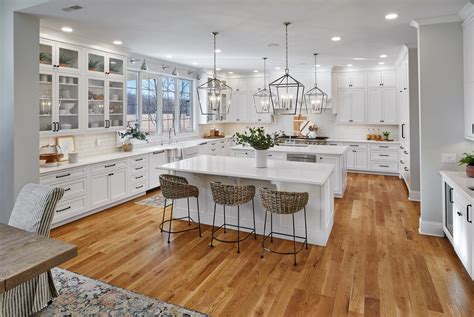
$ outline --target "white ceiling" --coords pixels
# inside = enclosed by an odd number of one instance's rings
[[[134,52],[194,67],[193,62],[204,68],[212,68],[212,31],[219,31],[218,48],[223,51],[218,56],[218,66],[224,71],[250,71],[262,68],[262,56],[268,57],[269,67],[284,66],[284,20],[293,22],[289,27],[290,51],[290,68],[310,68],[313,63],[313,52],[321,53],[318,63],[324,68],[351,64],[355,67],[369,67],[378,65],[380,54],[388,54],[387,65],[394,62],[402,44],[416,44],[416,30],[409,26],[410,20],[456,14],[468,0],[270,0],[111,0],[53,0],[45,4],[30,8],[26,12],[41,16],[42,27],[58,30],[66,24],[74,29],[74,35],[99,42],[110,43],[114,40],[121,40],[126,47]],[[60,9],[79,4],[83,9],[66,13]],[[399,18],[392,21],[385,20],[384,16],[391,12],[399,13]],[[340,42],[331,42],[331,37],[337,35],[343,37]],[[279,47],[274,48],[268,47],[268,43],[280,43]],[[366,58],[366,61],[357,61],[352,58]]]

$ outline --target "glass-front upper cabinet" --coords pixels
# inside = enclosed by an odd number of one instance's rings
[[[105,52],[89,50],[87,52],[87,71],[89,75],[93,75],[97,76],[99,74],[123,77],[124,73],[124,67],[125,61],[123,57],[118,56],[109,54]]]
[[[120,127],[124,126],[124,83],[117,81],[109,81],[109,96],[108,101],[109,105],[108,109],[109,119],[109,127]]]
[[[106,127],[106,99],[105,101],[106,92],[105,79],[99,79],[89,78],[87,83],[88,97],[88,120],[87,129],[97,129]]]
[[[80,68],[81,54],[81,48],[71,45],[63,43],[56,42],[44,39],[40,40],[39,58],[39,62],[40,66],[44,69],[51,69],[70,72],[79,72]]]
[[[80,129],[80,79],[78,75],[66,73],[61,73],[45,70],[41,70],[39,76],[39,105],[40,131],[42,135],[46,135],[66,133],[71,133]]]

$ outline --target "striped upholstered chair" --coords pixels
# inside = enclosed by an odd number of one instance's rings
[[[8,224],[14,227],[39,234],[46,237],[49,236],[51,225],[57,203],[62,197],[65,191],[61,188],[55,188],[47,186],[34,184],[27,184],[23,188],[18,196]],[[47,306],[50,301],[57,296],[57,292],[53,282],[51,272],[48,271],[4,293],[0,294],[0,317],[21,316],[29,316]]]

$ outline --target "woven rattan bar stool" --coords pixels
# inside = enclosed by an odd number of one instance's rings
[[[199,209],[199,189],[195,186],[188,184],[186,178],[178,176],[165,174],[159,176],[162,195],[165,197],[163,215],[163,219],[159,227],[162,232],[168,233],[168,243],[170,243],[170,237],[171,233],[179,233],[199,229],[199,235],[201,238],[200,212]],[[174,201],[177,199],[182,199],[187,198],[187,207],[188,215],[180,218],[173,218]],[[187,220],[190,227],[192,222],[197,225],[191,228],[177,231],[172,231],[172,222],[176,220]],[[192,197],[196,197],[198,221],[197,223],[190,217],[190,207],[189,198]],[[167,205],[167,200],[171,199],[171,214],[169,219],[165,220],[165,216]],[[164,225],[169,222],[169,228],[165,231]]]
[[[249,237],[253,232],[255,240],[257,238],[256,234],[255,215],[254,201],[255,191],[255,186],[251,185],[228,185],[217,182],[212,182],[210,183],[214,204],[214,209],[213,222],[210,247],[213,247],[213,241],[215,240],[227,243],[237,243],[238,247],[237,253],[240,253],[240,243]],[[252,200],[253,222],[253,228],[241,226],[240,223],[240,206]],[[215,233],[222,228],[223,228],[225,234],[227,227],[237,228],[237,240],[226,240],[215,237]],[[226,206],[237,206],[237,225],[226,223]],[[223,206],[224,223],[217,228],[215,228],[216,208],[218,204]],[[240,231],[241,227],[251,231],[243,238],[240,237]]]
[[[296,256],[304,247],[308,248],[307,237],[306,204],[307,206],[309,194],[305,192],[289,192],[275,191],[265,188],[261,188],[260,192],[262,203],[265,209],[264,228],[263,239],[261,243],[261,256],[263,259],[265,251],[286,255],[294,255],[294,265],[297,265]],[[293,238],[293,252],[279,252],[266,247],[265,243],[268,238],[273,242],[273,234],[287,236]],[[273,231],[273,214],[284,215],[291,215],[293,224],[293,235],[286,234]],[[295,226],[295,213],[304,210],[305,235],[304,237],[296,235]],[[266,230],[267,214],[270,213],[271,230],[267,236],[265,232]],[[301,239],[303,243],[299,249],[296,248],[296,238]]]

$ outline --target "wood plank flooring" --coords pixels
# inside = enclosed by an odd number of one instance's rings
[[[158,228],[163,210],[129,202],[53,230],[52,237],[79,245],[79,256],[64,264],[63,268],[156,298],[218,316],[474,316],[474,284],[464,270],[447,239],[425,236],[418,234],[419,204],[408,200],[403,182],[396,177],[358,174],[350,174],[345,198],[336,200],[335,223],[327,247],[312,246],[298,255],[298,266],[293,266],[293,257],[268,254],[261,260],[258,241],[247,239],[241,246],[241,253],[237,254],[235,245],[215,242],[215,248],[209,248],[210,227],[206,226],[201,239],[195,231],[172,236],[171,245],[167,244],[166,237]],[[275,245],[281,250],[292,247],[291,242],[276,240]]]

